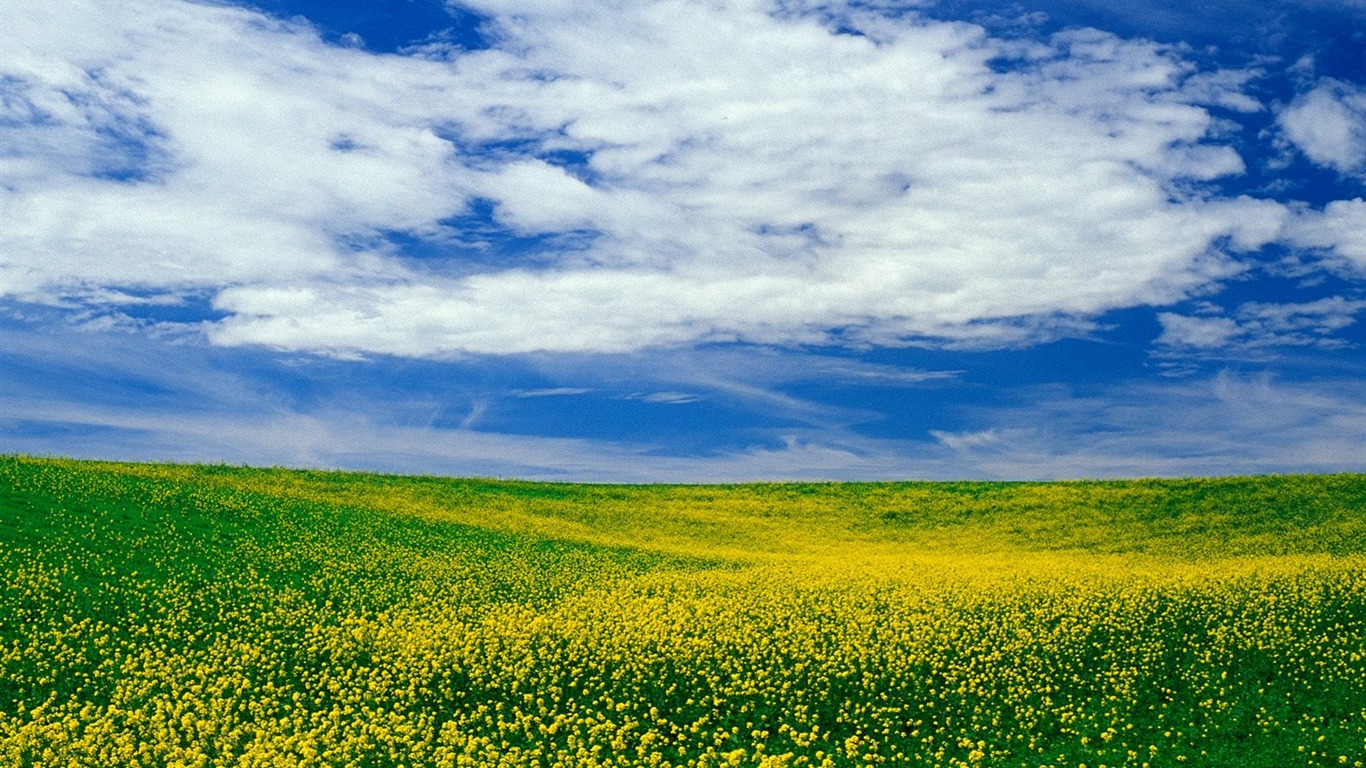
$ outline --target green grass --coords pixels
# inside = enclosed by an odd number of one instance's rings
[[[1360,766],[1366,755],[1366,476],[1338,475],[1049,483],[886,483],[612,486],[0,457],[0,731],[0,765],[603,765]]]

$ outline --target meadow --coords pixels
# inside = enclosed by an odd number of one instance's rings
[[[825,766],[1216,767],[1363,766],[1366,756],[1366,475],[1038,483],[880,483],[641,486],[580,485],[203,466],[103,463],[0,456],[0,766]]]

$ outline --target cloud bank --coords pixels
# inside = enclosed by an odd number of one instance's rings
[[[1240,271],[1239,256],[1285,236],[1303,215],[1273,201],[1219,195],[1212,183],[1245,170],[1211,113],[1259,109],[1239,88],[1246,77],[1197,71],[1176,48],[1079,29],[1034,42],[996,39],[974,24],[756,0],[573,3],[476,1],[462,5],[487,18],[491,47],[471,52],[436,43],[393,56],[328,45],[309,27],[234,7],[186,2],[12,0],[0,7],[0,30],[19,44],[0,47],[0,296],[114,314],[140,302],[208,296],[213,309],[202,328],[212,342],[334,354],[425,357],[542,352],[621,352],[713,342],[1001,347],[1087,332],[1097,315],[1116,308],[1176,302]],[[1359,161],[1337,133],[1300,130],[1320,101],[1311,94],[1280,116],[1283,129],[1312,159],[1343,169]],[[1302,225],[1299,237],[1326,251],[1355,248],[1346,225],[1339,239]]]

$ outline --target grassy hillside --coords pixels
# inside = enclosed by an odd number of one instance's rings
[[[1363,766],[1366,747],[1366,477],[1343,475],[1126,482],[794,484],[714,486],[593,486],[214,467],[119,464],[0,458],[0,723],[0,765],[1065,766]]]

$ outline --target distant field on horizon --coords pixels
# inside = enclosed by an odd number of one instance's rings
[[[719,485],[595,485],[211,466],[97,462],[0,456],[0,761],[5,765],[630,766],[1356,766],[1366,765],[1366,474],[1047,482],[768,483]]]

